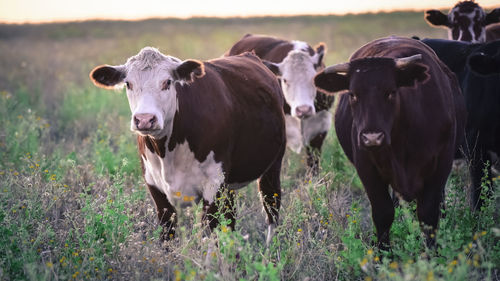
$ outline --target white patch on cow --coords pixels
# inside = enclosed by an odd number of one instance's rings
[[[331,126],[332,120],[332,113],[326,110],[324,110],[315,114],[308,118],[300,119],[289,115],[285,115],[287,141],[287,145],[290,149],[296,153],[300,153],[302,148],[309,145],[310,141],[320,133],[328,132]]]
[[[311,106],[314,115],[314,100],[316,96],[316,89],[313,83],[313,79],[316,74],[315,66],[316,58],[309,55],[309,53],[299,50],[293,50],[288,53],[286,58],[278,65],[281,73],[281,83],[284,95],[287,102],[291,108],[291,116],[297,116],[296,110],[298,106]]]
[[[312,139],[321,133],[328,132],[331,126],[332,120],[332,113],[326,110],[323,110],[312,116],[308,118],[302,119],[302,133],[305,146],[309,145],[311,139]]]
[[[166,136],[170,136],[173,124],[173,120],[175,113],[178,109],[177,95],[174,83],[178,83],[183,82],[174,79],[173,74],[174,70],[182,63],[179,59],[161,54],[157,49],[146,47],[141,50],[137,55],[128,59],[125,65],[126,73],[125,81],[131,85],[130,89],[127,88],[127,96],[132,114],[131,123],[131,130],[141,134],[147,134],[156,138],[160,138]],[[152,114],[157,118],[158,122],[156,130],[152,131],[142,132],[137,130],[135,125],[134,118],[135,114]],[[172,81],[169,89],[163,89],[163,85],[168,80]]]
[[[268,248],[270,244],[275,232],[276,224],[272,223],[273,224],[269,224],[268,227],[266,238],[266,245]]]
[[[285,125],[286,131],[287,145],[290,149],[296,153],[300,153],[303,146],[302,136],[301,131],[301,124],[300,119],[297,118],[287,114],[286,116],[285,114]]]
[[[207,200],[210,204],[214,201],[216,193],[221,185],[224,181],[224,177],[221,163],[217,163],[214,159],[214,152],[210,152],[204,161],[200,162],[195,158],[194,154],[189,148],[187,141],[182,144],[177,145],[171,152],[167,150],[164,159],[145,148],[146,157],[143,157],[145,169],[145,179],[148,184],[157,186],[167,197],[169,201],[174,204],[180,202],[181,206],[190,204],[192,201],[197,202],[201,199]]]
[[[455,13],[462,17],[467,17],[470,23],[467,28],[469,33],[472,35],[472,39],[471,43],[484,43],[486,40],[486,35],[485,28],[482,22],[486,16],[486,15],[483,9],[477,6],[472,12],[468,13],[463,13],[459,12],[460,7],[454,7],[450,12],[448,18],[450,23],[455,23]],[[476,24],[481,25],[481,33],[477,38],[474,30],[474,25]],[[459,35],[456,41],[464,41],[463,39],[464,31],[459,27]],[[453,30],[451,27],[448,31],[448,39],[453,40],[452,34]],[[475,21],[476,13],[479,13],[479,21]]]
[[[308,52],[309,46],[306,42],[293,40],[291,42],[293,46],[293,50],[298,50],[306,52]]]

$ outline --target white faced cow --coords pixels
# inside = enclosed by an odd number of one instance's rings
[[[461,1],[454,6],[447,15],[438,10],[430,10],[426,11],[426,20],[430,23],[437,26],[446,26],[449,30],[448,39],[476,43],[485,43],[487,38],[486,31],[486,27],[489,25],[500,22],[500,8],[495,9],[488,13],[485,12],[478,4],[473,1]]]
[[[317,72],[324,68],[323,59],[326,49],[325,43],[321,43],[313,49],[307,43],[300,41],[289,41],[273,37],[247,34],[232,46],[226,54],[228,56],[236,55],[248,51],[252,51],[263,60],[266,65],[280,78],[281,84],[286,101],[284,109],[286,116],[287,144],[293,151],[300,153],[302,147],[306,146],[308,157],[308,164],[313,174],[318,174],[320,153],[322,144],[331,125],[332,116],[329,110],[333,103],[334,98],[318,92],[313,83],[313,79]]]
[[[217,211],[220,204],[229,210],[224,216],[231,220],[230,225],[234,229],[235,222],[233,189],[241,188],[257,178],[269,226],[267,240],[268,244],[274,227],[277,222],[281,196],[279,175],[286,142],[283,108],[284,99],[277,79],[255,55],[249,53],[202,62],[194,60],[182,61],[174,57],[164,55],[154,48],[145,47],[123,65],[113,66],[105,65],[96,67],[90,74],[91,79],[98,87],[109,88],[125,84],[131,111],[131,130],[138,134],[137,138],[144,178],[156,206],[160,223],[164,228],[162,238],[167,239],[173,236],[176,218],[174,205],[185,205],[190,202],[203,201],[205,218],[212,230],[218,223]],[[220,196],[224,190],[230,190],[225,196]]]

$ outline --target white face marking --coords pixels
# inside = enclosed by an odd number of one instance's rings
[[[298,50],[306,52],[308,52],[309,46],[306,42],[301,41],[297,41],[295,40],[291,42],[293,45],[293,50]]]
[[[148,184],[157,186],[167,197],[169,201],[174,204],[178,202],[182,206],[191,204],[191,202],[197,202],[201,199],[207,200],[211,204],[214,200],[217,192],[220,186],[224,181],[224,177],[221,163],[217,163],[214,159],[214,155],[213,151],[209,153],[207,157],[203,162],[199,162],[195,157],[193,152],[189,148],[187,141],[182,144],[176,146],[173,151],[166,151],[166,157],[162,158],[145,148],[146,157],[143,158],[145,169],[145,179]]]
[[[485,27],[482,22],[486,16],[486,15],[483,9],[477,6],[472,12],[468,13],[460,12],[460,7],[457,6],[452,9],[448,15],[449,22],[453,25],[448,31],[448,37],[450,40],[465,41],[476,43],[484,43],[486,40],[486,36]],[[464,39],[464,31],[461,25],[458,24],[459,19],[456,19],[457,14],[459,18],[460,17],[467,17],[469,20],[469,25],[467,26],[467,30],[473,39],[469,40]],[[481,26],[481,31],[478,37],[474,29],[475,24]],[[453,39],[453,30],[458,30],[459,34],[457,39]],[[479,15],[478,19],[475,15]]]
[[[129,58],[125,65],[126,69],[126,75],[125,82],[130,84],[130,89],[127,87],[127,96],[132,114],[131,123],[131,130],[140,133],[135,126],[134,117],[137,114],[153,114],[158,121],[155,132],[146,132],[156,138],[160,138],[166,135],[170,135],[172,127],[173,118],[177,109],[177,96],[172,75],[172,71],[182,63],[179,59],[161,54],[157,49],[147,47],[141,50],[139,54],[133,57]],[[167,89],[164,84],[170,81],[170,85]]]
[[[286,57],[279,65],[280,71],[282,75],[281,78],[281,83],[284,95],[287,102],[291,108],[291,116],[297,116],[296,110],[298,106],[311,106],[313,115],[315,113],[314,102],[316,95],[316,89],[313,83],[313,79],[316,74],[315,65],[317,59],[316,56],[311,57],[307,52],[296,50],[291,50]]]

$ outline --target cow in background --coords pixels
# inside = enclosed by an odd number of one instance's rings
[[[486,42],[492,42],[490,41],[500,40],[500,23],[496,23],[498,24],[492,24],[487,26],[486,29]]]
[[[335,127],[339,141],[348,158],[354,165],[362,182],[371,204],[372,216],[376,228],[379,247],[387,249],[390,243],[389,235],[395,212],[393,202],[388,189],[390,187],[407,201],[417,200],[417,215],[425,233],[427,246],[433,246],[435,242],[435,233],[440,215],[440,205],[443,200],[444,189],[451,167],[457,145],[463,136],[465,117],[464,101],[454,74],[440,61],[431,49],[422,43],[408,38],[389,37],[373,41],[362,47],[353,54],[349,62],[328,67],[315,77],[315,86],[326,93],[332,93],[342,91],[335,117]]]
[[[334,101],[334,98],[318,92],[314,86],[313,79],[317,72],[324,68],[323,59],[326,52],[326,46],[323,42],[313,48],[303,41],[289,41],[273,37],[247,34],[232,46],[226,54],[228,56],[236,55],[248,51],[252,51],[261,58],[264,62],[280,79],[286,102],[284,109],[286,118],[287,144],[289,148],[298,153],[305,145],[307,154],[307,164],[313,176],[318,174],[321,148],[331,124],[332,115],[329,111]]]
[[[163,228],[162,238],[167,239],[173,236],[177,219],[175,206],[182,206],[203,201],[204,218],[212,229],[218,225],[217,212],[227,210],[225,217],[230,220],[229,226],[234,229],[235,224],[234,191],[257,179],[267,217],[268,226],[267,243],[269,243],[278,218],[281,199],[280,174],[281,162],[286,146],[285,123],[283,109],[284,99],[280,86],[273,73],[267,69],[258,57],[250,53],[207,61],[188,60],[182,61],[175,57],[163,55],[157,49],[146,47],[122,65],[114,66],[105,65],[96,67],[90,74],[91,80],[99,87],[112,88],[118,85],[125,85],[131,112],[131,130],[138,135],[137,139],[145,180],[156,206],[158,218]]]
[[[496,41],[479,44],[438,39],[424,39],[423,42],[432,48],[441,60],[456,74],[465,98],[468,115],[466,130],[466,138],[463,151],[470,162],[469,166],[472,184],[471,202],[474,209],[479,209],[483,202],[480,195],[482,179],[486,177],[490,183],[492,178],[491,167],[494,163],[491,152],[500,155],[500,41]]]
[[[477,43],[486,42],[487,37],[485,28],[489,25],[500,22],[500,8],[496,8],[487,14],[478,4],[473,1],[461,1],[454,6],[447,15],[438,10],[427,10],[425,19],[433,25],[447,27],[449,30],[448,39],[462,41]]]

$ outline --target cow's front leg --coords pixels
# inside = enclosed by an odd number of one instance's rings
[[[210,203],[204,198],[203,205],[203,215],[202,220],[207,223],[211,230],[217,227],[220,223],[220,219],[228,220],[228,226],[234,230],[235,224],[235,208],[234,204],[235,192],[232,190],[226,190],[223,185],[217,193],[212,203]]]
[[[316,176],[319,174],[320,164],[321,152],[321,148],[326,137],[327,133],[328,132],[324,132],[319,134],[312,139],[310,140],[309,144],[306,148],[307,156],[307,165],[312,176]]]
[[[177,220],[175,209],[170,203],[167,198],[165,194],[160,191],[157,187],[147,184],[148,188],[156,207],[159,222],[163,229],[161,234],[160,239],[165,240],[169,240],[174,237]]]
[[[388,189],[388,184],[383,181],[377,172],[375,167],[366,162],[360,165],[364,168],[358,168],[358,173],[363,184],[371,205],[372,217],[377,233],[378,247],[383,250],[390,250],[390,241],[389,237],[390,229],[394,219],[395,211],[394,205]],[[365,157],[362,161],[367,161]]]

